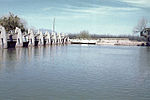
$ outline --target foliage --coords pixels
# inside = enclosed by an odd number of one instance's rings
[[[77,38],[77,34],[69,33],[68,35],[70,39],[74,39]]]
[[[77,36],[79,38],[85,39],[89,39],[90,37],[90,36],[89,32],[84,30],[85,31],[81,31]]]
[[[77,38],[82,39],[90,39],[91,37],[91,36],[88,31],[82,30],[84,31],[80,31],[80,33],[73,34],[71,33],[67,36],[69,36],[69,38],[73,39]]]
[[[16,27],[20,28],[24,33],[25,29],[25,21],[19,18],[18,16],[11,13],[9,13],[9,16],[4,16],[0,18],[0,25],[4,26],[7,32],[9,32],[11,30],[15,30]]]

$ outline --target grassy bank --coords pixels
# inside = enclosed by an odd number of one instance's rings
[[[68,34],[71,40],[72,39],[93,39],[106,38],[129,38],[129,40],[143,41],[145,41],[147,40],[143,37],[131,35],[104,35],[94,34],[84,33],[86,32],[82,33],[72,34],[73,33]]]

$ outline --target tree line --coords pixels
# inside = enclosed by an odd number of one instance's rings
[[[107,38],[129,38],[129,40],[143,41],[145,41],[147,40],[143,37],[139,36],[135,35],[137,36],[133,35],[113,35],[99,34],[91,34],[87,31],[82,31],[79,33],[71,34],[73,33],[68,34],[70,39],[94,39]],[[88,33],[85,33],[86,32]]]

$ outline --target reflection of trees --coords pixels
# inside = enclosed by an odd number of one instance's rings
[[[6,71],[9,72],[14,70],[17,64],[21,59],[21,55],[22,51],[18,48],[19,49],[15,48],[17,49],[4,49],[0,50],[0,68],[5,68]]]
[[[150,60],[149,62],[150,58],[150,48],[140,48],[139,53],[139,61],[137,62],[139,70],[139,77],[140,81],[145,81],[150,75]]]
[[[0,61],[5,61],[6,55],[6,53],[5,53],[7,49],[1,49],[0,52]]]
[[[7,49],[1,49],[0,52],[0,71],[3,66],[4,68],[4,64],[1,62],[5,62],[6,60],[7,54],[6,56],[7,52]]]

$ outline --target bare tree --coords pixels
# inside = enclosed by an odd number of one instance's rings
[[[137,25],[137,26],[134,27],[133,32],[134,33],[139,33],[140,32],[147,27],[148,21],[147,19],[143,17],[141,20],[140,19]]]

